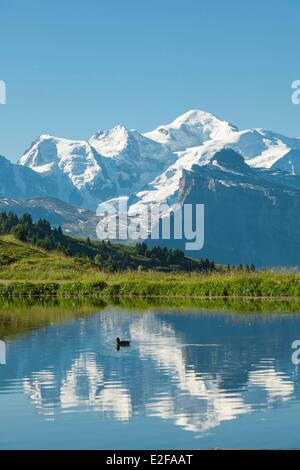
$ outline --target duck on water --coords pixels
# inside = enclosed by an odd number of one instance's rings
[[[120,347],[129,347],[130,345],[130,341],[121,341],[119,337],[116,338],[117,349],[120,349]]]

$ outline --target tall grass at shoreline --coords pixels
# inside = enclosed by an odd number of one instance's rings
[[[173,297],[177,298],[184,297],[194,298],[203,297],[265,297],[269,298],[284,297],[300,297],[300,274],[268,272],[255,273],[205,274],[168,273],[168,274],[153,272],[118,273],[114,274],[101,273],[92,280],[84,281],[64,282],[60,280],[53,282],[43,282],[39,280],[35,282],[25,282],[15,281],[0,283],[0,297],[19,298],[25,297],[30,298],[40,297],[55,298],[82,298],[86,297],[101,298],[114,296],[129,297]]]

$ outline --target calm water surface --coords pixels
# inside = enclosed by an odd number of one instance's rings
[[[291,360],[291,343],[300,337],[300,314],[254,314],[248,315],[155,309],[149,311],[127,310],[116,307],[107,307],[89,315],[46,326],[6,339],[6,365],[0,365],[0,449],[74,449],[140,449],[233,447],[238,448],[300,448],[299,426],[300,410],[300,395],[298,370]],[[131,340],[131,348],[115,350],[115,336]]]

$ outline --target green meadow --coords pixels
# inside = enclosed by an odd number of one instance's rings
[[[19,241],[9,234],[0,238],[0,297],[19,298],[25,297],[32,298],[42,297],[53,298],[80,298],[89,297],[94,298],[117,297],[168,297],[172,298],[231,297],[257,298],[300,297],[300,273],[270,271],[252,272],[240,271],[236,269],[230,271],[222,270],[211,272],[162,272],[154,270],[143,270],[110,272],[104,271],[98,266],[92,264],[86,260],[66,255],[57,251],[48,251],[33,245]]]

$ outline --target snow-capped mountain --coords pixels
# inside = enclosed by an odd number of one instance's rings
[[[101,165],[101,158],[95,150],[86,141],[76,141],[54,137],[49,135],[42,135],[34,142],[30,148],[19,160],[19,164],[30,168],[41,176],[47,179],[51,177],[54,182],[56,187],[55,196],[64,201],[79,205],[80,207],[94,208],[96,204],[92,193],[99,188],[106,197],[111,197],[110,187],[110,183]]]
[[[170,147],[174,152],[184,152],[179,155],[186,155],[193,147],[192,154],[197,155],[195,158],[207,160],[207,154],[211,149],[214,151],[224,147],[229,147],[233,148],[242,154],[245,159],[254,159],[249,164],[255,166],[269,167],[288,152],[292,149],[300,149],[300,139],[287,137],[275,132],[261,128],[241,130],[226,121],[222,121],[210,113],[198,110],[191,110],[179,117],[169,124],[160,126],[153,131],[148,132],[143,135]]]
[[[30,168],[41,175],[47,177],[52,176],[57,184],[57,197],[65,201],[78,204],[84,207],[95,209],[100,202],[111,197],[130,194],[139,190],[177,158],[168,148],[143,136],[136,131],[129,131],[123,126],[117,126],[109,131],[101,131],[95,135],[88,141],[76,141],[54,137],[49,135],[43,135],[39,137],[19,160],[19,164]]]
[[[219,119],[210,113],[199,110],[190,110],[179,117],[169,124],[159,126],[158,128],[150,132],[143,134],[147,137],[170,147],[174,151],[182,151],[189,147],[193,147],[201,145],[208,140],[215,139],[222,140],[238,130],[235,126],[225,121]]]
[[[56,175],[59,173],[67,174],[74,186],[80,189],[88,182],[93,180],[94,176],[101,172],[101,168],[97,160],[97,156],[89,144],[84,141],[74,141],[55,137],[48,135],[41,135],[33,144],[29,150],[19,159],[19,163],[32,169],[38,173],[47,175],[52,174]]]
[[[276,185],[276,198],[280,193],[280,188],[290,188],[290,202],[300,187],[300,139],[287,137],[275,132],[259,128],[242,130],[226,121],[221,120],[210,113],[198,110],[191,110],[179,117],[169,124],[163,125],[152,131],[142,134],[135,130],[129,130],[120,125],[105,131],[100,131],[85,141],[65,139],[47,135],[40,136],[23,155],[15,165],[2,158],[0,162],[0,196],[23,199],[37,197],[54,197],[78,207],[95,210],[98,204],[122,196],[128,197],[131,215],[143,211],[152,203],[168,203],[170,208],[177,204],[182,192],[182,176],[194,171],[195,166],[208,169],[211,181],[218,174],[220,163],[213,158],[215,154],[225,149],[231,149],[241,155],[247,164],[241,169],[223,166],[222,175],[227,172],[233,183],[228,186],[230,192],[234,192],[235,184],[233,175],[240,171],[248,173],[247,197],[256,198],[257,178],[262,177],[270,195]],[[200,179],[194,179],[195,185]],[[226,151],[223,158],[228,158]],[[276,225],[274,219],[271,224]]]
[[[300,161],[297,156],[300,155],[300,139],[286,137],[280,134],[263,129],[251,129],[239,131],[236,127],[225,121],[221,121],[208,113],[194,110],[179,117],[169,125],[161,126],[154,131],[144,134],[150,137],[164,143],[174,149],[176,148],[177,160],[160,174],[132,199],[135,205],[134,210],[139,209],[146,204],[160,202],[167,202],[171,204],[177,201],[180,181],[183,171],[191,169],[193,165],[206,165],[214,154],[224,148],[232,148],[241,154],[250,166],[260,168],[275,168],[279,170],[288,171],[291,175],[300,174]],[[195,143],[198,135],[198,144]]]
[[[102,165],[106,167],[110,179],[114,184],[117,190],[117,195],[130,195],[136,190],[140,189],[155,177],[160,172],[176,160],[177,156],[167,147],[144,136],[135,130],[128,130],[123,126],[119,125],[108,131],[100,131],[89,139],[89,143],[102,157]]]
[[[110,130],[99,132],[86,141],[71,140],[45,135],[40,136],[19,160],[19,164],[30,168],[44,177],[52,177],[52,195],[65,201],[86,208],[95,209],[100,202],[120,196],[133,196],[132,200],[142,204],[152,202],[172,202],[177,200],[180,179],[184,170],[189,170],[194,164],[201,165],[206,164],[214,153],[224,148],[231,148],[241,153],[251,166],[268,168],[272,167],[297,174],[300,170],[296,151],[300,151],[300,139],[286,137],[274,132],[261,129],[252,129],[239,131],[237,127],[206,112],[198,110],[191,110],[171,122],[143,135],[134,130],[129,130],[120,124]]]

